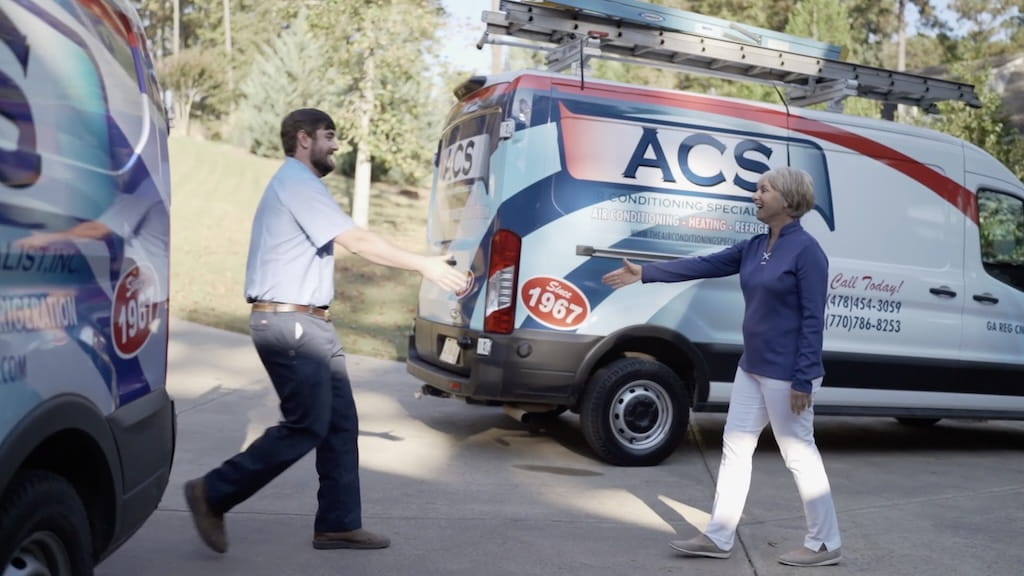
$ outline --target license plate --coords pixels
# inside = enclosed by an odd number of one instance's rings
[[[441,361],[451,364],[458,364],[458,362],[461,350],[456,339],[448,336],[445,340],[440,356]]]

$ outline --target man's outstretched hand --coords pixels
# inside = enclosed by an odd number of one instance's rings
[[[454,292],[465,288],[467,281],[467,276],[466,272],[458,270],[450,263],[454,261],[452,254],[446,254],[441,256],[429,256],[425,257],[424,263],[420,271],[423,277],[433,282],[446,290]]]

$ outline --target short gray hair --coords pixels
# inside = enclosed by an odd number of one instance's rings
[[[764,173],[761,178],[765,182],[780,193],[785,202],[789,215],[797,220],[813,208],[815,203],[814,183],[812,178],[805,170],[789,167],[779,167]]]

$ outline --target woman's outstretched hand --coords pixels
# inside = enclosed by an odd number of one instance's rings
[[[633,263],[624,258],[622,267],[606,274],[602,278],[603,283],[615,289],[623,287],[641,280],[641,266]]]

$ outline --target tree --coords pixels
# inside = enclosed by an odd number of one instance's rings
[[[203,29],[197,30],[196,42],[208,50],[224,51],[223,65],[227,88],[237,91],[229,95],[232,101],[239,97],[237,90],[240,79],[247,77],[254,62],[268,45],[272,44],[281,31],[290,25],[298,15],[296,7],[285,0],[204,0],[216,4],[217,10],[212,3],[203,11],[206,16]]]
[[[241,100],[239,107],[242,140],[241,144],[255,154],[270,157],[279,157],[282,153],[280,142],[280,122],[290,110],[305,107],[322,107],[328,85],[323,62],[327,50],[323,43],[308,27],[306,12],[300,12],[292,23],[268,46],[264,47],[260,64],[254,67],[240,86]]]
[[[428,173],[434,148],[431,141],[423,141],[423,132],[417,128],[430,110],[429,95],[433,88],[428,71],[437,57],[437,32],[442,29],[443,10],[439,0],[324,0],[316,9],[316,21],[330,38],[345,34],[325,59],[335,73],[330,80],[336,84],[330,92],[341,134],[353,147],[356,155],[352,207],[352,216],[356,224],[367,225],[372,164],[378,161],[391,172],[405,179],[422,181]]]
[[[208,53],[195,49],[186,49],[177,54],[163,59],[158,66],[158,73],[164,89],[170,90],[173,96],[173,117],[175,121],[174,131],[181,131],[187,136],[190,132],[190,124],[195,106],[205,98],[211,97],[221,88],[222,80],[213,57]]]
[[[957,49],[962,60],[951,67],[950,74],[974,85],[983,106],[979,109],[970,109],[963,106],[947,103],[940,104],[941,115],[933,124],[941,130],[976,144],[997,158],[1020,178],[1024,178],[1024,140],[1010,122],[1002,98],[994,88],[990,63],[997,57],[1004,54],[1013,44],[1014,32],[1021,14],[1018,0],[951,0],[949,7],[959,16],[965,31]]]
[[[839,46],[848,54],[856,49],[855,41],[849,25],[850,18],[845,5],[837,0],[801,0],[790,14],[789,20],[785,29],[786,33],[809,38]],[[871,117],[879,117],[879,106],[877,102],[854,97],[850,97],[843,102],[843,109],[847,113]]]
[[[921,118],[917,122],[970,142],[989,152],[1012,171],[1020,178],[1024,179],[1024,138],[1008,122],[1001,97],[989,84],[989,74],[987,69],[980,70],[968,63],[961,63],[953,67],[952,74],[965,82],[972,83],[982,105],[979,109],[970,108],[960,103],[946,102],[939,104],[940,114],[936,117]]]
[[[172,40],[173,36],[172,23],[173,13],[172,0],[139,0],[137,4],[137,10],[141,18],[146,35],[155,58],[159,60],[172,53]]]
[[[1019,0],[950,0],[949,7],[958,15],[966,30],[964,39],[969,47],[966,57],[990,56],[1003,53],[1013,39],[1015,30],[1020,26],[1021,9]]]
[[[742,25],[756,26],[773,30],[781,30],[785,27],[789,13],[795,3],[795,0],[765,0],[761,2],[752,2],[745,0],[665,0],[657,3],[664,5],[736,22]]]
[[[907,37],[905,59],[907,71],[919,71],[927,68],[939,66],[954,59],[949,51],[955,50],[955,43],[947,36],[943,34],[933,35],[918,34]],[[897,62],[897,46],[890,44],[882,48],[881,54],[883,62]]]
[[[171,43],[172,48],[171,51],[172,55],[176,56],[180,53],[181,47],[181,11],[180,0],[172,0],[172,9],[173,27]]]
[[[217,2],[216,6],[219,10],[221,0],[138,0],[137,8],[147,36],[150,40],[157,59],[177,53],[179,50],[200,45],[199,39],[208,22],[214,8],[213,3]]]

